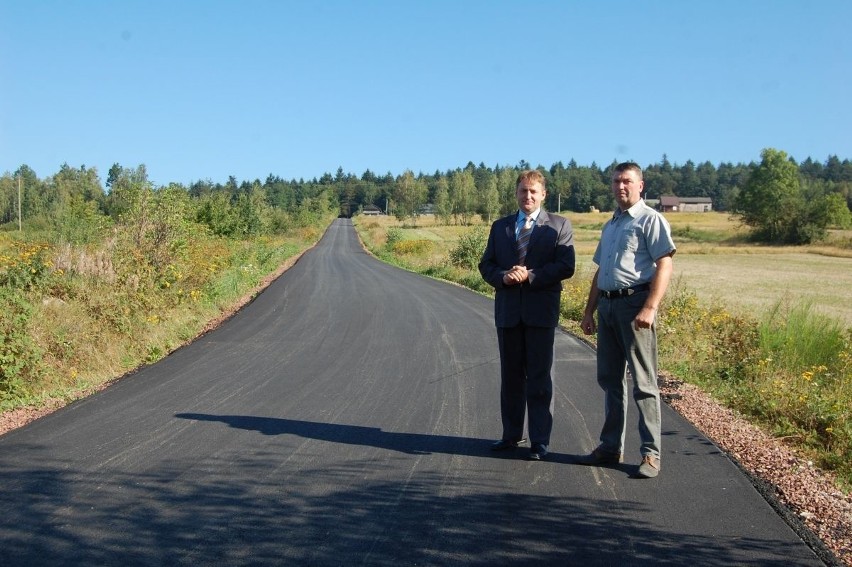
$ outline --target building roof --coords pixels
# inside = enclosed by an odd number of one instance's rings
[[[672,195],[664,195],[660,197],[660,204],[663,206],[676,206],[680,204],[712,204],[712,199],[708,197],[680,197]]]

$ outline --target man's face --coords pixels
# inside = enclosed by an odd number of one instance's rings
[[[612,179],[612,193],[618,204],[622,210],[626,210],[639,201],[644,187],[644,181],[640,179],[638,173],[633,170],[627,170],[622,172],[615,172]]]
[[[532,213],[540,207],[546,195],[546,192],[539,181],[522,180],[516,187],[516,196],[520,210],[528,214]]]

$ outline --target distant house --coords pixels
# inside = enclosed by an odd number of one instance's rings
[[[364,206],[362,210],[362,214],[369,216],[375,216],[384,214],[380,208],[372,204]]]
[[[712,199],[708,197],[680,197],[669,195],[662,195],[656,208],[662,212],[712,212]]]
[[[712,212],[712,199],[708,197],[682,197],[680,200],[682,212]]]

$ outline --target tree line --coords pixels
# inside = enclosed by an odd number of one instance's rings
[[[20,219],[33,223],[48,223],[59,220],[70,226],[81,225],[80,219],[119,219],[138,190],[181,195],[193,201],[195,219],[220,236],[248,236],[276,230],[279,214],[286,214],[287,223],[300,218],[308,220],[316,209],[338,208],[345,217],[371,206],[415,224],[427,203],[442,222],[468,225],[478,216],[488,221],[515,209],[514,186],[518,171],[532,167],[524,160],[513,166],[490,166],[480,163],[445,171],[377,175],[368,169],[361,176],[339,170],[308,180],[287,180],[271,174],[264,180],[239,181],[231,175],[225,183],[204,180],[155,188],[148,180],[144,165],[130,169],[114,163],[103,185],[96,168],[61,166],[58,172],[40,179],[27,165],[0,177],[0,224],[13,225]],[[779,150],[766,149],[760,163],[697,163],[672,164],[664,154],[659,162],[644,166],[645,199],[657,199],[665,195],[712,198],[714,209],[742,215],[745,222],[755,227],[756,237],[779,242],[807,242],[819,238],[828,224],[843,224],[852,205],[852,162],[831,155],[823,163],[809,158],[799,163]],[[538,166],[547,179],[548,196],[545,205],[548,210],[581,212],[614,210],[615,204],[608,185],[615,162],[605,167],[578,165],[573,159],[566,164],[558,162],[548,167]],[[813,228],[795,234],[781,228],[787,223],[806,223]],[[777,173],[783,169],[784,182],[777,182]]]

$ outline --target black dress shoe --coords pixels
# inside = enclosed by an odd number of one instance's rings
[[[529,460],[536,461],[540,461],[544,459],[548,453],[548,448],[544,445],[536,444],[531,447],[531,450],[529,456]]]
[[[521,439],[517,441],[511,441],[503,439],[493,443],[491,446],[491,451],[503,451],[516,448],[522,443],[526,441],[526,439]]]

